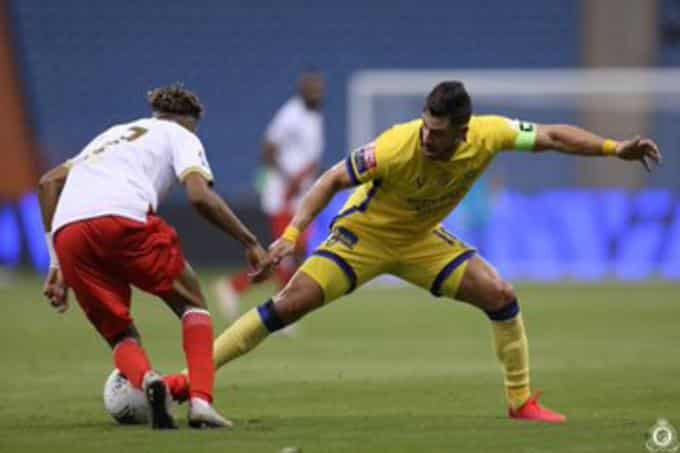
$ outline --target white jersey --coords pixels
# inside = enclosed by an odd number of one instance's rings
[[[315,175],[311,174],[303,184],[301,193],[292,200],[287,200],[288,178],[294,177],[320,161],[324,145],[323,118],[320,112],[307,108],[301,97],[297,96],[287,101],[277,112],[266,130],[265,139],[277,146],[277,152],[275,157],[279,167],[287,174],[283,175],[276,171],[269,171],[262,189],[261,199],[263,211],[268,214],[276,214],[286,210],[290,211],[295,210],[304,192],[314,181]]]
[[[211,182],[213,177],[201,142],[195,134],[173,121],[154,118],[144,118],[130,123],[113,126],[95,138],[75,157],[67,162],[70,170],[56,209],[51,229],[54,233],[62,226],[80,220],[107,215],[121,216],[146,223],[146,214],[156,211],[159,203],[178,180],[182,181],[189,173],[198,172]]]

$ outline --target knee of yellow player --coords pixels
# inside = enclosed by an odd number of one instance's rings
[[[297,272],[284,288],[273,298],[273,301],[277,315],[285,325],[290,324],[296,321],[308,313],[323,305],[324,301],[324,296],[323,291],[319,284],[313,279],[303,272]]]
[[[486,299],[484,302],[484,309],[487,311],[497,311],[502,309],[516,300],[516,295],[513,286],[501,278],[495,278],[489,283],[489,290],[485,291]]]

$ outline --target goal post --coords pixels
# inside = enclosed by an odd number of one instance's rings
[[[462,80],[473,97],[474,103],[503,99],[517,104],[552,105],[557,101],[582,102],[593,96],[605,96],[616,104],[611,107],[626,109],[646,109],[649,96],[654,96],[656,108],[663,109],[680,110],[680,69],[617,68],[613,69],[542,69],[538,70],[524,69],[500,70],[363,70],[355,72],[350,78],[348,90],[348,143],[352,149],[372,139],[379,130],[375,115],[377,101],[382,98],[417,97],[422,101],[431,88],[443,80]]]

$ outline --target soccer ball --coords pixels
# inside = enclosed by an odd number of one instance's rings
[[[134,388],[130,383],[126,377],[122,375],[118,369],[114,369],[109,376],[106,381],[103,394],[105,408],[109,415],[119,423],[125,425],[148,424],[150,420],[150,408],[142,390]]]

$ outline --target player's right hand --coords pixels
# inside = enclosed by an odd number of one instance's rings
[[[44,283],[43,294],[58,313],[64,313],[69,309],[68,300],[68,288],[65,284],[61,270],[57,268],[50,267]]]
[[[275,265],[279,264],[281,260],[287,256],[292,255],[295,251],[296,243],[282,237],[273,242],[269,247],[269,254],[272,261]]]
[[[272,274],[274,265],[270,257],[264,249],[258,242],[246,249],[246,258],[249,268],[248,276],[253,282],[258,283],[268,279]]]
[[[660,165],[662,161],[662,155],[656,143],[652,139],[637,137],[632,139],[620,142],[616,150],[616,156],[621,159],[631,161],[639,161],[648,172],[651,172],[651,165],[652,161],[656,165]]]

